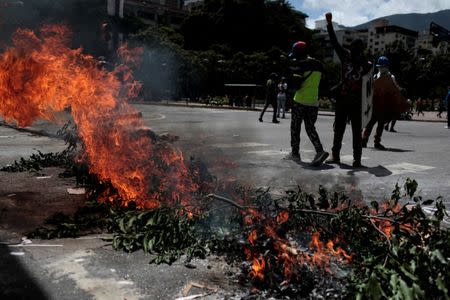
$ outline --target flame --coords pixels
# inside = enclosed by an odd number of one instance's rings
[[[289,213],[286,211],[282,211],[276,218],[276,222],[280,225],[288,221],[289,217]]]
[[[257,232],[256,230],[252,230],[248,237],[248,239],[251,245],[254,245],[254,243],[257,238]]]
[[[252,279],[257,279],[261,281],[265,280],[264,279],[264,272],[266,265],[266,263],[263,256],[261,255],[260,254],[259,258],[254,257],[253,260],[252,270],[251,270],[249,274]]]
[[[383,232],[384,232],[387,237],[390,238],[394,229],[394,226],[391,221],[387,220],[378,219],[374,219],[374,224]],[[380,204],[380,212],[387,216],[388,217],[392,215],[393,214],[400,212],[402,208],[402,207],[398,202],[393,208],[392,205],[388,202],[390,201],[385,201]],[[406,230],[410,229],[406,226],[402,225],[401,227]],[[377,212],[373,210],[370,211],[374,214],[378,213]]]
[[[279,227],[289,220],[289,212],[283,211],[273,218],[268,218],[251,208],[246,210],[245,223],[250,226],[258,222],[262,222],[265,236],[262,238],[271,238],[276,259],[277,265],[282,266],[282,270],[284,278],[282,285],[290,282],[294,278],[299,281],[301,275],[299,271],[301,267],[306,264],[324,269],[325,271],[330,272],[330,262],[335,259],[349,263],[352,257],[345,250],[335,245],[340,241],[336,238],[334,241],[330,240],[325,244],[320,240],[320,232],[313,232],[309,246],[309,251],[302,251],[293,243],[282,237],[278,234]],[[264,271],[273,268],[272,264],[267,265],[261,254],[257,254],[258,250],[255,242],[258,238],[256,229],[254,229],[248,234],[248,239],[251,249],[243,248],[248,261],[252,260],[252,270],[249,275],[253,279],[257,278],[262,282],[264,279]]]
[[[138,95],[141,83],[134,81],[129,66],[138,63],[142,49],[130,49],[124,46],[119,49],[119,57],[126,63],[119,66],[112,72],[98,67],[96,58],[82,53],[82,49],[70,49],[71,32],[67,27],[60,25],[45,25],[36,33],[27,29],[18,29],[13,36],[12,46],[0,55],[0,114],[8,122],[16,121],[19,126],[29,126],[38,118],[54,121],[56,112],[69,108],[78,129],[78,133],[85,145],[85,154],[91,172],[96,174],[101,181],[112,183],[124,205],[133,199],[138,207],[151,209],[159,206],[162,201],[171,204],[177,201],[187,205],[198,187],[190,178],[188,169],[181,152],[168,146],[159,146],[155,144],[140,115],[127,101]]]

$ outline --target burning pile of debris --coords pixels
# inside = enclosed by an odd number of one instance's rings
[[[213,177],[199,161],[185,161],[183,154],[172,145],[173,138],[158,137],[146,126],[140,114],[127,101],[138,96],[140,84],[133,79],[130,67],[138,63],[141,49],[119,48],[119,62],[112,71],[101,68],[93,57],[69,48],[70,32],[63,26],[43,26],[38,33],[28,30],[18,30],[13,37],[13,46],[0,55],[0,114],[9,122],[17,122],[19,126],[29,125],[37,118],[56,120],[56,113],[70,108],[78,139],[68,133],[69,150],[59,154],[38,154],[2,170],[7,171],[37,170],[41,167],[61,165],[78,177],[88,188],[89,205],[73,216],[58,214],[48,221],[49,227],[40,228],[30,235],[48,238],[80,235],[95,229],[114,233],[111,241],[114,248],[132,252],[140,249],[156,255],[152,262],[170,264],[184,254],[189,259],[195,256],[203,257],[212,252],[226,255],[230,261],[240,265],[242,270],[240,277],[243,286],[250,286],[251,294],[290,298],[342,298],[346,296],[375,298],[389,297],[410,299],[423,297],[448,298],[449,292],[445,283],[450,281],[450,231],[440,225],[446,214],[442,199],[436,199],[434,216],[427,217],[421,206],[433,203],[416,195],[417,183],[407,179],[403,196],[398,185],[389,200],[381,204],[352,203],[344,194],[329,193],[321,187],[317,196],[298,191],[291,191],[279,199],[273,199],[269,193],[250,189],[216,187]],[[227,205],[228,209],[217,205],[218,201]]]
[[[30,30],[20,29],[13,35],[13,46],[0,55],[0,112],[6,121],[11,122],[16,121],[20,127],[30,125],[37,117],[52,121],[56,119],[56,113],[69,109],[76,126],[78,134],[83,144],[82,160],[88,165],[90,172],[97,175],[99,180],[111,183],[117,193],[108,192],[103,201],[120,200],[125,207],[131,201],[135,202],[139,208],[155,208],[164,203],[169,205],[181,200],[186,207],[194,200],[193,196],[199,188],[190,175],[181,152],[165,143],[155,143],[152,139],[152,133],[145,125],[141,116],[127,101],[138,96],[141,84],[133,79],[131,68],[138,63],[142,49],[123,46],[118,51],[118,63],[112,72],[100,67],[94,57],[82,53],[82,49],[69,49],[71,32],[66,27],[59,25],[45,25],[36,33]]]

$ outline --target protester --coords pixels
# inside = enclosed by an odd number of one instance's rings
[[[272,73],[266,84],[266,99],[264,107],[260,115],[259,120],[261,122],[263,122],[263,116],[269,105],[273,106],[273,115],[272,122],[275,123],[279,123],[279,122],[276,117],[277,115],[277,83],[278,76],[276,73]]]
[[[362,128],[362,77],[370,71],[372,67],[370,63],[364,56],[364,45],[361,39],[353,40],[350,46],[350,50],[343,48],[338,42],[332,24],[332,13],[326,13],[327,27],[331,42],[341,62],[342,70],[342,86],[336,102],[333,146],[331,159],[327,162],[332,163],[340,163],[340,152],[347,119],[351,121],[353,140],[353,155],[354,159],[353,164],[354,167],[361,167],[362,145],[362,138],[361,134]]]
[[[278,85],[278,93],[277,97],[278,105],[277,114],[277,118],[279,118],[280,117],[281,109],[283,110],[282,117],[284,119],[285,119],[286,101],[286,94],[288,86],[287,87],[286,78],[284,77],[282,77],[280,82]]]
[[[291,144],[292,150],[291,154],[292,158],[300,160],[300,134],[302,121],[304,121],[306,132],[316,151],[316,155],[311,164],[314,166],[320,166],[330,154],[324,150],[315,127],[315,123],[318,115],[318,91],[323,69],[322,64],[317,60],[307,55],[307,46],[305,42],[297,41],[293,46],[290,56],[292,60],[291,67],[291,81],[295,91],[292,107],[291,122]]]
[[[375,123],[377,123],[376,133],[374,139],[374,148],[381,150],[387,150],[381,143],[381,138],[383,131],[383,127],[385,123],[390,121],[394,122],[400,115],[402,113],[408,111],[408,104],[405,98],[401,94],[400,88],[397,83],[394,76],[389,71],[389,61],[387,57],[381,56],[377,61],[378,72],[374,77],[373,108],[372,118],[367,125],[363,133],[363,138],[362,143],[363,147],[367,147],[368,140]],[[393,130],[393,125],[391,125],[391,130]]]

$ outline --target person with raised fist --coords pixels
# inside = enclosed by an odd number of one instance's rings
[[[340,89],[337,94],[335,114],[334,131],[334,135],[332,151],[332,155],[328,163],[340,163],[340,152],[342,145],[342,141],[347,121],[350,120],[352,128],[353,144],[353,167],[361,167],[362,145],[362,115],[361,111],[362,107],[362,77],[372,69],[372,65],[364,55],[365,46],[361,39],[356,39],[352,41],[348,49],[342,47],[337,40],[333,27],[332,20],[332,13],[326,13],[327,29],[331,42],[341,62],[341,77],[342,83]]]

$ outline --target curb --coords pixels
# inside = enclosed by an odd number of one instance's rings
[[[218,109],[230,110],[247,111],[260,111],[263,109],[257,108],[249,108],[233,107],[229,107],[214,105],[210,105],[188,104],[189,105],[183,104],[155,102],[147,102],[143,103],[133,102],[130,104],[146,105],[163,106],[174,107],[195,108]],[[400,121],[411,121],[419,122],[442,123],[447,123],[446,119],[413,119],[409,120],[397,120]],[[335,114],[333,112],[323,111],[319,111],[318,115],[325,116],[334,117]]]
[[[30,128],[25,128],[19,127],[15,125],[6,123],[7,122],[1,121],[0,122],[0,126],[8,127],[9,128],[22,132],[30,133],[35,135],[42,136],[59,139],[63,139],[61,137],[55,134],[50,133],[43,130],[37,130]]]

